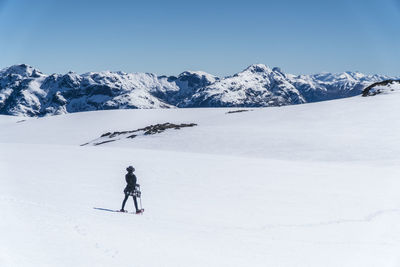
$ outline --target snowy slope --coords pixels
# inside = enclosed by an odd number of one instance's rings
[[[194,266],[398,266],[400,262],[400,211],[399,178],[400,142],[397,134],[400,127],[398,118],[400,94],[383,94],[368,98],[356,97],[310,104],[270,108],[254,108],[246,112],[227,113],[230,109],[113,110],[78,113],[40,118],[24,118],[0,116],[0,211],[0,266]],[[119,209],[123,195],[125,167],[133,164],[143,191],[143,205],[146,210],[143,216],[110,212],[100,209]],[[167,130],[162,133],[121,140],[97,146],[79,146],[108,132],[127,131],[165,122],[176,123],[197,123],[195,127]],[[126,206],[132,212],[132,200]]]
[[[77,112],[98,110],[121,109],[137,109],[187,107],[262,107],[298,104],[341,98],[358,95],[369,85],[392,78],[387,76],[377,75],[366,75],[359,73],[348,72],[335,74],[328,73],[297,76],[283,73],[279,68],[270,68],[262,64],[255,64],[250,66],[243,71],[229,77],[219,78],[201,71],[186,71],[177,76],[159,76],[150,73],[98,72],[92,72],[81,75],[71,72],[64,75],[58,74],[46,75],[27,65],[23,64],[9,67],[0,71],[0,114],[24,116],[37,116],[56,115]]]
[[[377,82],[369,86],[364,89],[362,95],[365,96],[374,96],[378,94],[386,94],[400,91],[400,80],[384,80],[386,81]]]

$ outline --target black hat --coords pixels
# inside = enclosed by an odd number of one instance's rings
[[[129,172],[131,171],[132,172],[136,171],[134,170],[136,169],[132,166],[130,166],[125,169]]]

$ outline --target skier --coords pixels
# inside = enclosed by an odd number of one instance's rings
[[[121,212],[125,212],[124,208],[127,200],[131,194],[132,198],[133,197],[135,209],[136,209],[136,213],[138,214],[142,212],[142,210],[138,209],[137,199],[135,194],[136,186],[138,186],[136,177],[133,173],[135,170],[133,166],[130,166],[126,169],[128,173],[125,175],[125,179],[127,183],[127,185],[124,190],[125,197],[122,204]]]

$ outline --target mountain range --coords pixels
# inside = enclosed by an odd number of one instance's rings
[[[22,64],[13,66],[0,70],[0,114],[6,115],[29,116],[41,116],[54,115],[85,111],[114,109],[171,108],[224,107],[263,107],[289,105],[329,100],[359,95],[369,85],[383,81],[397,78],[383,75],[366,75],[358,72],[324,73],[309,75],[298,75],[286,74],[279,68],[270,68],[263,64],[255,64],[232,76],[224,77],[219,77],[200,71],[186,71],[176,76],[160,76],[150,73],[132,73],[104,71],[79,74],[72,72],[47,75],[28,65]]]

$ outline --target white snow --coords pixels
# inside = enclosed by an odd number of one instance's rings
[[[373,95],[382,93],[386,94],[391,93],[389,94],[396,92],[397,94],[400,90],[400,82],[393,81],[393,82],[386,85],[378,85],[373,87],[369,92],[370,95]]]
[[[345,266],[398,266],[400,262],[400,170],[399,107],[400,93],[367,98],[357,97],[303,105],[257,109],[246,112],[226,114],[229,109],[118,110],[77,113],[36,119],[0,116],[0,266],[83,266]],[[105,132],[131,130],[163,122],[180,123],[198,123],[195,127],[169,131],[136,139],[125,139],[98,146],[78,146],[98,137]],[[122,214],[97,209],[119,209],[123,198],[125,167],[133,165],[143,192],[144,215]],[[131,198],[126,206],[131,212],[133,207]]]

